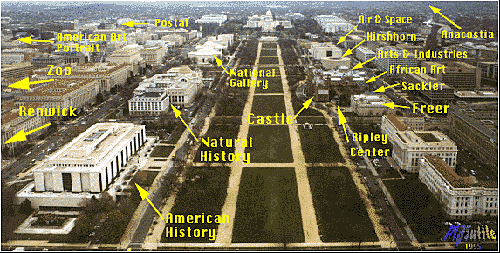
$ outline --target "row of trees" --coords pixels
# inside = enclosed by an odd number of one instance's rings
[[[126,229],[131,218],[141,200],[139,193],[135,187],[135,181],[132,180],[127,191],[131,192],[130,196],[124,198],[119,201],[115,202],[110,195],[106,192],[98,199],[94,197],[89,201],[84,209],[79,216],[72,231],[67,235],[66,242],[82,243],[87,242],[93,238],[94,242],[115,244],[119,242]]]
[[[242,46],[235,56],[242,59],[240,61],[240,66],[250,65],[254,65],[257,56],[258,42],[257,40],[247,40],[243,43],[246,43],[246,45]]]
[[[296,52],[295,49],[297,47],[297,43],[295,40],[285,39],[279,39],[278,42],[280,46],[282,57],[283,60],[286,65],[299,65],[299,60],[298,62],[299,57]]]

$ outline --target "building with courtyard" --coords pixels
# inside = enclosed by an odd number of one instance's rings
[[[430,191],[437,195],[439,201],[443,204],[445,213],[452,218],[461,219],[470,218],[474,215],[490,215],[497,216],[498,202],[498,186],[496,181],[490,181],[478,183],[476,179],[472,176],[468,177],[464,177],[457,175],[453,168],[449,167],[439,156],[426,155],[421,158],[419,165],[419,178],[422,183],[426,184]]]
[[[127,78],[129,77],[133,66],[126,63],[117,64],[119,63],[104,62],[102,63],[75,63],[62,65],[63,71],[67,68],[71,69],[71,75],[46,75],[50,71],[50,67],[47,67],[39,69],[34,72],[37,76],[37,78],[46,80],[49,79],[73,79],[77,78],[98,80],[98,93],[109,92],[113,86],[120,86],[126,83]],[[55,69],[52,69],[52,73],[54,73]]]
[[[143,81],[134,91],[134,98],[129,101],[129,109],[132,113],[132,110],[140,109],[140,104],[133,104],[140,102],[140,97],[146,94],[156,93],[154,101],[141,101],[143,102],[151,102],[160,103],[156,105],[159,111],[161,108],[168,109],[168,104],[172,104],[176,106],[186,107],[193,102],[196,94],[202,85],[202,77],[203,73],[199,70],[191,70],[188,66],[184,66],[171,68],[166,74],[157,74],[150,78]],[[150,108],[147,110],[154,108],[153,104],[150,105],[153,107],[146,107],[143,103],[143,109]],[[167,106],[163,108],[163,103],[167,102]],[[159,94],[163,92],[167,93],[165,95]]]
[[[392,157],[401,169],[414,173],[418,172],[419,160],[426,155],[432,155],[437,156],[444,160],[447,165],[453,168],[456,166],[457,154],[457,147],[455,144],[449,137],[442,133],[437,131],[418,131],[408,130],[405,124],[401,123],[397,118],[392,115],[382,115],[381,134],[387,134],[388,140],[393,146]]]

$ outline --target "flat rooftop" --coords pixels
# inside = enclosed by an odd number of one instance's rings
[[[407,126],[396,118],[396,116],[392,114],[387,114],[386,116],[399,131],[403,131],[407,130]]]
[[[407,145],[421,147],[437,147],[441,146],[446,147],[455,147],[456,152],[456,146],[454,142],[450,138],[444,134],[438,131],[398,131],[397,136],[405,143],[407,143]]]
[[[464,177],[460,176],[455,172],[453,168],[449,167],[443,159],[437,156],[429,155],[424,156],[440,174],[455,188],[483,187],[486,188],[498,188],[498,183],[492,180],[483,182],[476,183],[474,179],[470,177]]]
[[[157,97],[161,97],[167,93],[163,92],[145,92],[136,96],[139,97],[150,97],[152,98]]]
[[[131,123],[97,123],[91,127],[60,149],[55,153],[44,161],[46,165],[41,168],[43,169],[48,170],[64,169],[67,167],[85,167],[85,169],[92,170],[92,167],[96,166],[105,159],[110,156],[116,146],[127,140],[135,135],[136,130],[139,125],[135,125]]]
[[[493,99],[498,99],[498,92],[494,91],[455,91],[454,93],[456,97],[465,99],[468,98],[479,98],[484,99],[488,98]]]
[[[420,132],[414,133],[419,137],[425,142],[440,142],[440,140],[435,137],[432,133],[422,132]]]

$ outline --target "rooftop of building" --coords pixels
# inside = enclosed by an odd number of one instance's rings
[[[100,169],[94,166],[99,164],[104,160],[110,157],[115,147],[130,138],[132,138],[136,135],[134,129],[140,126],[129,123],[97,123],[79,135],[69,143],[65,145],[44,161],[45,165],[40,168],[40,170],[67,170],[76,167],[73,165],[77,164],[88,165],[84,166],[78,167],[79,170],[85,170],[90,171]]]
[[[48,54],[42,54],[34,58],[33,59],[33,60],[42,59],[47,59],[45,58],[54,59],[64,59],[64,57],[60,55]]]
[[[311,42],[311,48],[318,48],[325,47],[330,48],[341,51],[341,49],[340,49],[332,42]]]
[[[437,156],[429,155],[424,156],[434,168],[438,172],[455,188],[483,187],[486,188],[498,188],[498,183],[495,181],[476,182],[472,177],[463,177],[457,174],[454,169],[449,166],[443,159]]]
[[[31,63],[29,62],[19,62],[21,63],[16,63],[8,65],[1,65],[1,69],[2,73],[4,71],[14,70],[15,69],[28,67],[32,67]]]
[[[441,146],[456,147],[455,143],[446,135],[438,131],[400,131],[396,133],[400,140],[408,145],[412,146],[423,147],[434,147]]]
[[[411,49],[415,50],[416,49],[422,49],[423,47],[424,46],[410,44],[406,43],[399,43],[401,44],[397,44],[396,47],[398,48],[407,49],[405,50]]]
[[[480,65],[482,64],[485,65],[494,65],[498,66],[498,62],[488,61],[482,61],[477,64]]]
[[[358,95],[353,95],[351,96],[351,100],[356,101],[361,105],[365,106],[369,106],[386,107],[382,104],[393,102],[386,95],[378,94],[380,95],[368,94],[360,94]]]
[[[361,46],[356,49],[363,53],[368,54],[374,54],[376,53],[372,50],[366,47]]]
[[[166,96],[166,93],[164,92],[154,92],[148,91],[146,92],[145,92],[138,94],[135,96],[133,97],[139,97],[156,98]]]
[[[34,53],[39,51],[38,49],[34,48],[14,48],[10,49],[6,49],[1,51],[3,53]]]
[[[434,65],[438,67],[443,65],[447,67],[454,68],[473,68],[475,69],[476,67],[467,63],[458,61],[437,62],[436,62],[430,61],[425,63],[428,63],[426,64]]]
[[[164,74],[155,74],[153,77],[146,79],[142,82],[141,82],[136,90],[147,90],[153,88],[160,88],[155,84],[160,84],[159,86],[165,86],[166,83],[169,86],[166,88],[180,88],[185,83],[189,85],[190,82],[180,82],[176,81],[180,78],[182,79],[185,78],[190,79],[199,77],[203,74],[198,70],[191,70],[187,65],[183,65],[183,66],[171,68]]]
[[[94,81],[93,79],[85,78],[58,78],[51,82],[43,83],[45,84],[34,88],[30,87],[31,89],[22,96],[28,97],[35,96],[44,96],[48,97],[50,96],[61,97],[74,91],[82,88]]]
[[[128,65],[125,63],[120,64],[109,62],[105,62],[101,63],[77,63],[67,64],[60,66],[64,69],[66,67],[71,67],[71,76],[86,75],[91,75],[108,74],[118,70]],[[49,72],[49,67],[45,67],[47,68],[42,68],[35,71],[35,74],[45,76]]]
[[[392,114],[387,114],[386,116],[391,123],[395,126],[397,130],[402,131],[403,131],[407,130],[407,126],[396,118],[396,116]]]
[[[7,112],[2,112],[2,118],[1,116],[2,122],[2,126],[6,125],[12,121],[13,120],[18,118],[19,117],[23,117],[24,119],[28,119],[30,117],[28,116],[19,116],[19,107],[15,106],[14,107],[14,103],[2,103],[2,110],[6,107],[10,107],[10,110],[6,111]],[[28,108],[36,108],[43,107],[43,103],[31,102],[29,103],[24,103],[24,106]]]
[[[136,54],[140,53],[138,52],[140,51],[136,48],[121,48],[121,49],[114,51],[111,55],[111,57],[115,56],[128,56]]]
[[[486,45],[481,45],[475,44],[472,42],[467,42],[457,45],[459,46],[472,49],[489,50],[494,51],[498,51],[498,42],[493,42]]]
[[[171,73],[182,74],[189,74],[193,73],[193,71],[189,66],[185,65],[178,67],[174,67],[168,70],[167,73],[167,74]]]
[[[416,132],[415,134],[419,137],[425,142],[439,142],[442,140],[437,139],[432,133],[424,132]]]
[[[451,110],[450,110],[453,116],[458,118],[465,122],[474,128],[475,129],[471,129],[471,131],[477,131],[490,138],[490,142],[496,144],[498,143],[497,138],[498,140],[498,133],[485,125],[481,120],[471,116],[467,112],[468,108],[460,108],[455,106],[451,106]]]
[[[417,79],[418,82],[432,82],[433,84],[436,83],[441,83],[437,78],[433,77],[428,74],[424,73],[409,73],[408,75],[416,79]],[[444,83],[442,87],[442,90],[454,90],[450,86],[445,83]],[[441,88],[441,85],[440,86]]]
[[[139,51],[142,53],[152,52],[156,52],[162,50],[162,48],[157,46],[155,46],[156,47],[143,48]]]
[[[496,91],[455,91],[454,94],[459,98],[498,98],[498,92]]]
[[[357,35],[351,34],[352,35],[348,35],[348,39],[349,38],[356,41],[360,41],[363,39]]]

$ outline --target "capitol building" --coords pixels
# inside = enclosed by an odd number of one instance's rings
[[[277,26],[281,24],[285,28],[291,28],[291,21],[280,21],[274,20],[274,19],[270,10],[268,10],[265,15],[255,15],[251,16],[244,27],[245,28],[257,28],[261,27],[262,28],[262,32],[274,32]]]

